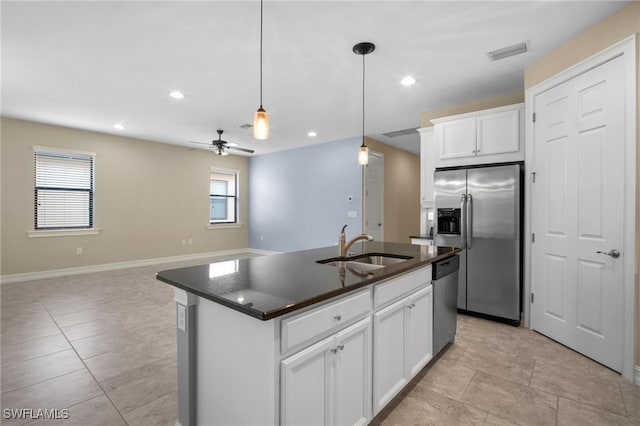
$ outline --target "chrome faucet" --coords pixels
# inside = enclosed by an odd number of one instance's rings
[[[346,238],[345,229],[348,225],[344,225],[341,230],[339,237],[339,253],[341,257],[346,257],[349,249],[354,243],[360,240],[365,240],[372,241],[373,237],[366,234],[362,234],[353,238],[353,239],[346,243]]]

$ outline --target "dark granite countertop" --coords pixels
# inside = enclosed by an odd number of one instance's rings
[[[337,257],[338,246],[294,252],[233,260],[162,271],[157,274],[157,279],[184,290],[262,320],[268,320],[354,290],[375,282],[387,279],[451,256],[461,250],[456,248],[380,242],[355,243],[350,250],[355,253],[385,253],[412,257],[409,260],[361,274],[349,268],[318,264],[317,260]]]
[[[421,239],[432,240],[435,238],[431,235],[427,234],[422,234],[418,235],[413,235],[408,238],[417,239]]]

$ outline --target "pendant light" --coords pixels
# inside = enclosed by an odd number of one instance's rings
[[[353,52],[359,55],[362,55],[362,126],[362,143],[359,149],[358,158],[358,163],[363,166],[368,164],[368,148],[365,143],[365,56],[375,50],[375,44],[368,42],[361,42],[353,46]]]
[[[262,62],[263,50],[263,0],[261,0],[260,3],[260,105],[255,114],[253,126],[254,134],[254,138],[261,140],[266,140],[269,136],[269,118],[267,113],[264,109],[262,103],[262,81],[263,79],[262,74],[263,66]]]

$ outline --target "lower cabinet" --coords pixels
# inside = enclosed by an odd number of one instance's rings
[[[366,425],[371,418],[371,319],[368,317],[281,361],[281,404],[280,423],[286,425]]]
[[[432,286],[429,285],[394,303],[374,313],[373,334],[373,415],[377,414],[432,357],[432,311],[433,307]]]

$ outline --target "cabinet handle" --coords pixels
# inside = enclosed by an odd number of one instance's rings
[[[337,353],[338,349],[336,348],[331,348],[330,351],[335,354]]]
[[[341,315],[335,315],[334,318],[334,320],[339,321],[341,320]]]
[[[415,307],[415,303],[410,303],[412,304],[405,306],[409,309],[413,309]]]
[[[337,349],[342,350],[344,350],[344,344],[339,344],[337,347]]]

